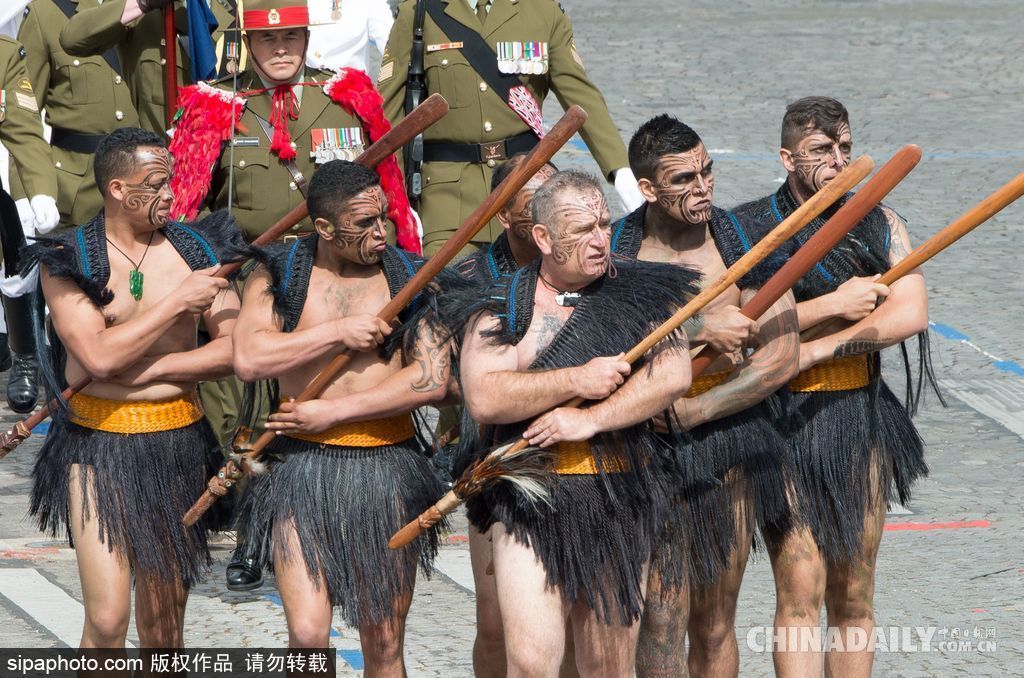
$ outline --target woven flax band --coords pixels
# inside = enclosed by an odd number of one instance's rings
[[[860,355],[847,356],[822,363],[800,373],[789,383],[789,391],[794,392],[829,392],[853,390],[865,387],[869,384],[868,357],[865,353]]]
[[[713,388],[725,382],[733,371],[726,370],[698,376],[692,383],[690,388],[684,397],[693,398],[703,394],[709,391]]]
[[[560,442],[555,445],[557,457],[555,472],[560,475],[596,475],[600,473],[597,461],[589,443],[585,442]],[[618,456],[603,455],[601,465],[606,473],[620,473],[628,470],[628,465],[624,457]]]
[[[159,432],[187,427],[201,419],[203,414],[198,397],[194,392],[173,399],[153,401],[121,401],[105,399],[78,393],[70,399],[70,420],[79,426],[105,432],[131,434]]]
[[[401,414],[393,417],[341,424],[320,433],[309,434],[295,433],[285,434],[290,437],[306,441],[335,446],[356,447],[373,447],[397,444],[414,437],[415,431],[411,414]]]

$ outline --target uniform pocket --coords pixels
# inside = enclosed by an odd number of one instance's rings
[[[77,66],[73,64],[60,67],[60,71],[64,73],[70,83],[72,94],[72,103],[77,104],[86,104],[97,103],[103,100],[103,89],[100,85],[101,79],[105,77],[98,65],[85,62],[80,62]]]
[[[255,149],[249,150],[234,148],[233,188],[235,205],[240,209],[249,210],[266,209],[270,163],[269,152],[265,149]]]
[[[448,102],[451,109],[463,108],[472,104],[475,100],[481,79],[458,50],[443,50],[425,55],[424,65],[428,93],[440,93]]]
[[[92,154],[70,152],[62,149],[54,148],[52,152],[55,162],[55,168],[58,191],[57,202],[62,224],[71,224],[76,199],[82,187],[86,174],[92,170]]]

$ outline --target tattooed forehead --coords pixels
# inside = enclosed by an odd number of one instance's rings
[[[169,172],[173,161],[172,157],[166,148],[156,148],[140,149],[136,150],[135,154],[136,168],[141,169],[145,168],[151,171],[155,169],[164,169]]]
[[[387,211],[386,199],[380,186],[373,186],[350,198],[345,204],[345,211],[350,213],[373,214],[379,214]]]
[[[843,122],[836,127],[834,136],[828,132],[819,128],[809,128],[800,143],[805,145],[819,142],[830,141],[838,143],[849,143],[852,138],[852,132],[848,123]]]
[[[555,211],[557,222],[563,229],[573,230],[573,227],[586,226],[592,226],[596,223],[610,218],[608,205],[603,193],[596,191],[574,191],[567,193]]]
[[[703,144],[699,144],[694,148],[688,151],[663,156],[659,159],[657,171],[660,175],[668,177],[678,173],[699,173],[711,164],[711,159]]]

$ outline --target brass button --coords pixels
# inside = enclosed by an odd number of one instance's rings
[[[289,183],[289,189],[293,191],[297,190],[297,184],[293,181]]]
[[[121,84],[122,82],[122,78],[120,75],[116,75],[114,80],[115,82],[115,84]]]
[[[119,121],[123,120],[124,116],[123,112],[119,110],[115,111],[115,119]]]
[[[494,159],[490,159],[486,162],[487,166],[492,168],[496,166],[496,163]]]
[[[480,91],[482,92],[486,92],[488,88],[486,83],[484,82],[480,82],[479,87]]]
[[[160,45],[162,46],[166,46],[166,40],[163,38],[161,38],[160,41]]]
[[[80,64],[80,60],[78,59],[74,59],[72,63],[74,67],[75,66],[79,66]]]
[[[441,64],[443,66],[447,66],[449,62],[448,63],[448,59],[444,58],[446,59],[442,59]]]
[[[292,150],[296,150],[297,148],[297,143],[293,141],[294,142],[290,142],[290,146]]]
[[[293,226],[291,230],[296,231],[298,231],[300,227],[297,223],[296,225]]]
[[[487,132],[491,132],[493,128],[492,124],[488,121],[486,121],[483,126],[484,131]]]
[[[166,65],[166,60],[165,58],[161,58],[160,63],[162,65]]]
[[[62,164],[60,161],[56,161],[55,163],[55,167],[59,169],[62,168]]]
[[[240,160],[238,164],[238,165],[240,168],[245,167],[246,163],[246,161],[244,160]]]

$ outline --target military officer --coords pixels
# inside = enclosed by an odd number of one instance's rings
[[[425,2],[423,33],[426,95],[438,92],[447,99],[452,110],[424,133],[422,192],[417,208],[424,225],[424,252],[433,254],[489,193],[492,169],[504,159],[534,147],[541,132],[540,107],[551,89],[564,106],[580,104],[590,116],[580,132],[605,177],[613,181],[628,212],[643,202],[627,162],[626,149],[599,90],[590,82],[574,42],[571,22],[555,0],[419,0]],[[401,6],[384,55],[377,85],[385,99],[385,112],[393,123],[404,115],[404,104],[412,49],[417,0],[406,0]],[[479,246],[496,238],[504,230],[494,219],[477,237]],[[495,83],[510,91],[507,97],[495,91]]]
[[[250,68],[238,74],[237,93],[245,97],[244,110],[236,132],[216,159],[205,204],[213,209],[226,208],[230,194],[232,212],[245,236],[252,241],[303,200],[305,186],[317,165],[336,158],[353,159],[389,127],[380,109],[380,96],[363,71],[343,70],[340,75],[304,66],[309,37],[305,0],[248,0],[243,4],[242,25],[244,43],[250,56]],[[410,230],[414,228],[396,166],[383,164],[378,167],[399,235],[399,244],[411,245]],[[205,162],[195,174],[184,168],[179,156],[191,156],[207,145],[201,139],[191,144],[187,137],[191,130],[183,114],[170,150],[176,155],[176,189],[204,180]],[[214,83],[227,95],[232,92],[233,78],[227,77]],[[298,232],[312,232],[308,218],[294,228]],[[194,105],[218,105],[212,96]],[[331,82],[333,95],[326,94],[325,87]],[[208,132],[208,125],[202,124],[199,131]]]
[[[103,201],[96,185],[92,169],[92,157],[100,141],[110,132],[120,127],[139,127],[139,117],[132,101],[131,93],[120,71],[120,63],[112,52],[99,56],[73,57],[64,51],[58,40],[59,32],[75,12],[76,0],[32,0],[27,7],[18,35],[27,52],[25,62],[29,79],[35,84],[35,97],[39,107],[46,110],[47,122],[52,128],[50,153],[56,173],[58,191],[57,198],[61,227],[82,225],[102,209]]]
[[[71,57],[97,56],[112,48],[116,49],[143,128],[160,133],[166,130],[165,87],[166,50],[162,9],[170,0],[79,0],[78,12],[60,31],[60,44]],[[225,29],[231,26],[234,3],[229,0],[214,0],[209,4],[220,26],[213,36],[215,42],[220,40]],[[187,52],[179,48],[177,52],[178,78],[179,84],[188,83],[190,66]],[[188,34],[184,2],[177,0],[176,5],[176,23],[179,35]]]
[[[43,132],[35,90],[25,68],[25,50],[17,41],[0,35],[0,139],[8,151],[26,192],[25,211],[32,215],[31,227],[35,232],[45,233],[57,226],[59,216],[56,205],[57,186],[55,174]],[[12,410],[21,413],[32,411],[37,399],[35,355],[30,309],[31,297],[25,294],[25,289],[16,290],[6,287],[3,298],[8,334],[3,343],[8,344],[13,355],[13,366],[8,378],[8,399]],[[17,268],[17,251],[24,242],[22,219],[13,218],[17,211],[11,209],[11,198],[5,188],[0,188],[0,198],[5,204],[0,222],[0,232],[6,276],[13,276]]]

